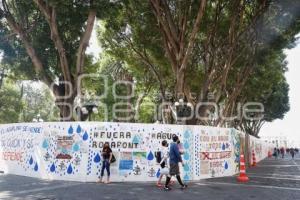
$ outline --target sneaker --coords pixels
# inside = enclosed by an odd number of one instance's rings
[[[187,187],[187,185],[185,183],[182,187],[181,185],[181,189],[186,189]]]
[[[166,186],[164,188],[165,191],[170,191],[172,189],[170,187]]]

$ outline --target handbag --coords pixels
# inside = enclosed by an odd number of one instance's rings
[[[112,156],[112,157],[110,161],[112,163],[116,162],[116,159],[113,153]]]
[[[160,173],[163,175],[168,175],[169,173],[169,168],[165,167],[166,168],[161,169]]]

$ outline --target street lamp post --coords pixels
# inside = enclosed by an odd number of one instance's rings
[[[81,106],[82,107],[77,107],[76,112],[77,110],[77,114],[81,117],[80,118],[81,121],[85,121],[88,117],[89,122],[90,121],[92,120],[92,114],[95,113],[93,114],[98,114],[99,110],[98,112],[98,106],[94,103],[88,103]]]
[[[38,115],[34,118],[33,119],[32,121],[35,122],[44,122],[44,120],[42,119],[40,114],[36,114]]]
[[[184,124],[185,120],[190,116],[192,109],[193,104],[192,106],[192,104],[188,102],[189,103],[185,103],[183,99],[179,99],[179,101],[177,102],[175,102],[176,114],[176,118],[177,118],[176,120],[177,124]]]

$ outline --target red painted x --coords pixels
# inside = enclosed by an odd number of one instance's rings
[[[204,159],[202,160],[206,160],[206,159],[210,160],[209,155],[209,153],[207,152],[202,152],[203,156],[204,154]]]

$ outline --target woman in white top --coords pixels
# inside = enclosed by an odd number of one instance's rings
[[[157,185],[158,187],[162,187],[161,181],[164,175],[167,176],[169,175],[169,169],[168,165],[169,153],[168,142],[165,140],[163,140],[162,143],[161,158],[161,162],[159,163],[160,165],[160,174],[159,178],[157,182]]]

